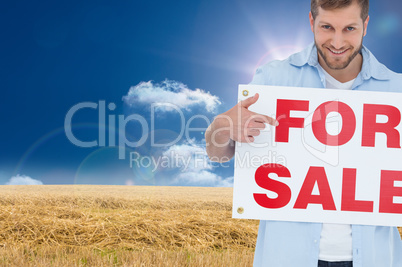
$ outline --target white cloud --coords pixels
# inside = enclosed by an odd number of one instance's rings
[[[40,185],[44,184],[40,181],[32,178],[28,176],[18,174],[18,175],[11,177],[11,179],[5,184],[8,185]]]
[[[234,179],[233,175],[232,177],[228,177],[224,179],[221,179],[219,185],[216,186],[223,187],[233,187]]]
[[[178,169],[176,174],[171,182],[174,185],[208,186],[231,187],[233,184],[233,177],[225,178],[222,177],[213,172],[214,167],[208,157],[205,150],[205,146],[194,143],[193,139],[191,143],[187,143],[180,145],[175,145],[168,148],[167,150],[163,152],[163,156],[168,158],[171,163],[170,166],[174,169]]]
[[[180,184],[196,186],[205,186],[226,187],[232,187],[233,185],[233,177],[229,177],[224,179],[220,176],[216,174],[209,171],[203,170],[204,171],[196,172],[185,172],[181,173],[175,178],[174,183],[176,184]]]
[[[221,179],[221,177],[211,172],[203,170],[204,171],[196,172],[184,172],[179,174],[175,177],[174,182],[176,184],[193,185],[204,186],[208,186],[215,185],[219,183]]]
[[[152,81],[142,82],[137,85],[130,88],[128,94],[123,97],[124,102],[130,106],[141,105],[149,105],[153,103],[169,103],[176,106],[177,108],[189,111],[190,108],[197,107],[205,108],[207,112],[212,113],[216,111],[218,106],[221,104],[218,97],[210,93],[198,88],[194,90],[189,89],[186,85],[180,82],[168,80],[162,81],[164,82],[154,84]],[[168,112],[174,110],[171,105],[161,105],[157,107],[159,111]]]
[[[179,168],[184,172],[190,172],[206,170],[211,170],[213,167],[209,160],[206,152],[205,147],[200,146],[195,144],[186,143],[181,145],[174,145],[168,148],[167,150],[163,152],[163,156],[168,158],[172,162],[171,166]],[[194,140],[191,141],[194,142]]]

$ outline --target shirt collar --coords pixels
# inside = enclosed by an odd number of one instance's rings
[[[365,80],[372,78],[379,80],[390,80],[389,73],[386,67],[382,64],[378,62],[378,61],[370,51],[363,45],[361,51],[363,58],[363,63],[361,71],[359,75]],[[298,53],[291,55],[289,59],[290,64],[299,67],[303,66],[307,64],[316,68],[318,64],[318,58],[317,49],[314,43],[312,43],[302,51]]]

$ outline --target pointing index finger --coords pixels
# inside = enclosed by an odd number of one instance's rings
[[[241,101],[241,106],[244,106],[242,107],[248,108],[257,101],[259,97],[258,93],[255,94],[255,95],[246,99]]]
[[[267,123],[274,126],[278,126],[279,124],[279,122],[274,118],[270,117],[266,115],[255,113],[256,118],[255,121],[258,122]]]

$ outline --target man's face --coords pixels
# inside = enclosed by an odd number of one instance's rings
[[[355,60],[361,49],[363,37],[366,35],[367,26],[369,18],[367,17],[366,21],[363,21],[360,15],[361,7],[355,2],[349,6],[344,8],[332,10],[325,10],[320,7],[319,6],[318,13],[314,21],[310,12],[310,22],[318,52],[319,61],[321,65],[325,64],[329,69],[336,70],[345,69]]]

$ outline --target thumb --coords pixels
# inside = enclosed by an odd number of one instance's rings
[[[246,99],[241,101],[240,104],[243,107],[247,108],[249,107],[257,101],[259,97],[258,93],[255,94],[255,95]]]

